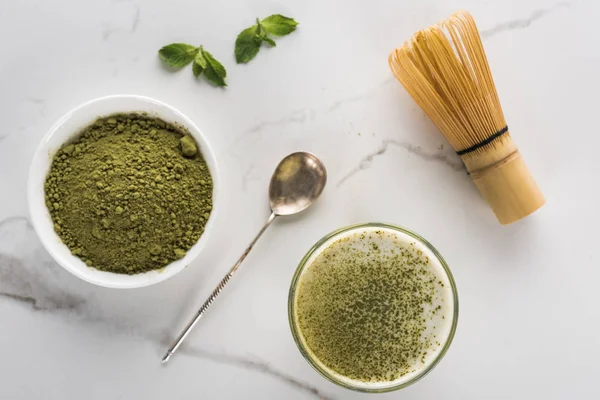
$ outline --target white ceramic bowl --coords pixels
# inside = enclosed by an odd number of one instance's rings
[[[114,288],[130,288],[143,287],[163,281],[183,270],[201,251],[206,244],[215,222],[215,216],[219,209],[218,205],[219,191],[219,177],[217,165],[213,152],[201,131],[192,121],[175,109],[159,101],[145,97],[133,95],[115,95],[92,100],[77,107],[61,118],[48,132],[37,149],[31,164],[28,183],[28,195],[29,207],[33,225],[43,245],[51,255],[61,266],[81,279],[97,285]],[[213,208],[204,232],[197,243],[188,251],[184,257],[171,263],[162,269],[134,275],[119,274],[102,271],[89,267],[77,257],[73,256],[67,247],[54,231],[53,224],[45,203],[44,184],[53,156],[57,150],[83,128],[89,125],[99,117],[125,112],[145,112],[152,116],[158,117],[166,121],[180,124],[187,128],[198,144],[212,175],[213,183]]]

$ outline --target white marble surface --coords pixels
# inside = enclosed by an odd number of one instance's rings
[[[299,259],[316,240],[335,228],[362,221],[384,221],[404,225],[424,235],[440,250],[453,270],[458,285],[461,313],[454,343],[444,360],[429,376],[410,388],[380,397],[412,399],[588,399],[599,398],[600,338],[598,230],[599,215],[597,95],[600,91],[600,32],[596,27],[600,4],[594,0],[557,2],[539,0],[307,1],[255,1],[241,2],[160,1],[0,0],[0,399],[189,399],[193,398],[354,399],[366,396],[339,388],[320,377],[300,356],[289,331],[286,306],[289,283]],[[28,219],[25,188],[29,162],[40,139],[55,120],[80,102],[115,93],[142,94],[165,101],[188,115],[205,131],[217,154],[229,199],[208,249],[183,273],[155,287],[128,291],[108,290],[79,281],[54,263],[40,245]],[[387,67],[387,54],[417,30],[449,15],[459,7],[471,11],[479,23],[510,129],[549,203],[533,216],[505,228],[499,225],[444,140],[394,79]],[[283,155],[302,148],[320,155],[329,169],[330,181],[321,201],[305,215],[276,222],[245,263],[243,269],[170,365],[163,367],[159,362],[165,346],[229,267],[267,217],[266,189],[272,168]],[[194,79],[190,70],[172,74],[161,66],[155,51],[174,40],[202,44],[229,67],[228,88],[222,91]],[[278,12],[295,17],[301,24],[297,32],[278,41],[278,48],[265,49],[248,65],[236,66],[232,55],[235,36],[256,18]]]

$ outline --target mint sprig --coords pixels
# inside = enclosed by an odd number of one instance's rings
[[[283,16],[279,14],[274,14],[262,20],[257,19],[256,24],[242,31],[237,37],[235,45],[235,54],[237,63],[246,63],[253,59],[259,51],[263,41],[271,46],[276,46],[275,42],[268,34],[276,36],[283,36],[287,35],[295,30],[298,23],[294,19]]]
[[[173,43],[161,48],[158,53],[160,58],[169,66],[175,68],[181,68],[192,62],[192,69],[194,76],[198,77],[204,72],[205,78],[213,84],[220,87],[227,86],[225,80],[226,74],[226,70],[223,65],[201,46],[197,47],[183,43]]]

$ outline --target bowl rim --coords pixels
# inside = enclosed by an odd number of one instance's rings
[[[28,176],[27,189],[29,214],[35,231],[42,244],[55,261],[65,269],[82,280],[99,286],[118,289],[127,289],[145,287],[164,281],[185,269],[204,249],[214,227],[219,208],[218,201],[222,196],[220,185],[220,176],[218,164],[213,150],[201,129],[189,118],[174,107],[153,98],[132,94],[115,94],[92,99],[73,108],[55,122],[41,140],[31,160]],[[101,271],[85,265],[80,259],[69,252],[67,256],[59,247],[66,246],[52,228],[48,231],[48,225],[53,225],[45,203],[43,185],[51,165],[51,159],[62,144],[70,140],[96,119],[119,113],[136,113],[148,113],[169,122],[175,122],[185,127],[198,144],[209,169],[213,183],[213,204],[209,219],[199,240],[191,247],[183,258],[174,261],[162,268],[132,275]],[[100,112],[81,125],[56,148],[50,147],[50,140],[70,118],[77,114],[107,103],[127,101],[136,102],[129,109],[117,109],[107,112]],[[40,172],[39,167],[43,156],[48,158],[46,170]],[[169,113],[181,121],[176,121],[163,115]],[[152,106],[157,110],[151,112],[141,109]],[[39,179],[43,180],[40,188]],[[43,206],[40,211],[40,200]]]
[[[375,222],[368,222],[346,226],[333,231],[323,237],[311,247],[301,260],[293,276],[290,286],[288,298],[288,320],[293,338],[300,352],[306,361],[321,375],[331,382],[348,389],[359,392],[370,393],[383,393],[398,390],[414,384],[425,376],[437,366],[448,350],[453,340],[456,331],[459,313],[458,292],[454,278],[446,262],[434,246],[418,234],[406,228],[397,225]],[[336,377],[316,362],[307,349],[300,335],[295,316],[295,296],[299,281],[308,261],[314,253],[321,249],[324,244],[333,239],[350,231],[363,228],[373,228],[373,227],[393,230],[406,234],[420,242],[432,252],[439,261],[450,283],[453,301],[452,324],[447,338],[442,348],[434,359],[421,372],[405,382],[383,387],[370,387],[353,385]]]

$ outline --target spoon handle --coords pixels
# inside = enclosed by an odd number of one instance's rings
[[[201,307],[196,314],[190,321],[179,336],[172,344],[163,358],[161,363],[166,363],[179,347],[197,323],[221,292],[232,277],[258,240],[277,216],[273,211],[268,218],[260,231],[247,248],[239,259],[221,281],[214,290]]]

